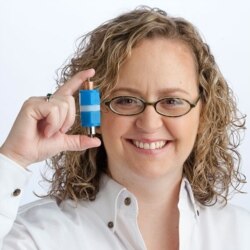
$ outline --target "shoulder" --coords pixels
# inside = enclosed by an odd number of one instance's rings
[[[92,210],[88,206],[89,201],[82,201],[78,203],[71,200],[66,200],[59,204],[58,204],[56,200],[49,198],[45,198],[30,203],[21,207],[18,212],[18,214],[15,223],[16,228],[21,225],[23,229],[28,230],[32,237],[39,241],[40,238],[46,238],[50,235],[56,232],[58,237],[63,238],[66,232],[71,231],[76,231],[80,232],[85,235],[92,234],[89,230],[91,223],[96,217]],[[77,235],[73,234],[68,235],[68,239],[72,239],[76,240]]]
[[[46,221],[46,222],[55,220],[63,222],[63,221],[69,217],[76,217],[73,215],[79,213],[79,210],[85,209],[84,208],[84,206],[78,204],[78,206],[74,201],[70,200],[66,200],[59,204],[57,202],[55,199],[48,198],[44,198],[32,202],[20,207],[18,211],[17,218],[17,220],[22,220],[26,222],[32,221],[32,223],[37,222]],[[85,202],[81,202],[82,205]]]
[[[60,229],[64,228],[68,229],[71,228],[72,230],[77,226],[81,225],[81,229],[84,230],[88,229],[88,225],[92,224],[98,217],[95,212],[92,208],[95,201],[80,201],[77,203],[72,200],[66,200],[58,204],[56,200],[49,198],[45,198],[30,203],[23,206],[19,209],[17,217],[16,222],[21,224],[28,228],[46,228],[46,230],[51,231],[60,227]]]
[[[39,210],[41,208],[48,208],[48,209],[52,207],[57,207],[57,204],[55,200],[48,198],[43,198],[26,204],[20,207],[18,211],[18,214],[24,214],[29,211],[35,209]]]
[[[56,229],[56,227],[60,227],[64,226],[65,222],[65,221],[69,215],[63,211],[63,210],[60,205],[58,205],[56,201],[52,199],[48,198],[44,198],[32,202],[20,207],[18,211],[17,217],[15,223],[15,224],[19,224],[23,225],[23,227],[31,229],[42,228],[43,228],[49,231],[52,231]],[[74,210],[71,211],[74,212]]]
[[[20,207],[18,211],[17,218],[21,218],[25,217],[29,218],[31,215],[31,217],[39,215],[50,215],[50,216],[55,213],[59,213],[60,212],[60,208],[55,200],[48,198],[45,198],[41,199],[31,202]]]
[[[229,223],[232,223],[243,222],[250,226],[250,211],[247,210],[243,208],[232,204],[228,204],[224,206],[223,206],[219,204],[215,204],[214,206],[201,206],[200,208],[200,212],[201,218],[204,217],[208,217],[211,221],[211,219],[220,222],[228,221],[230,219]]]
[[[202,234],[212,241],[216,240],[216,242],[226,242],[223,244],[232,244],[245,246],[246,243],[250,243],[249,233],[250,231],[250,212],[245,209],[241,207],[230,204],[223,206],[217,204],[213,206],[201,206],[200,208],[199,225],[199,229]]]
[[[20,245],[24,244],[30,246],[29,249],[35,249],[34,245],[38,246],[39,249],[93,249],[92,246],[98,246],[94,249],[101,249],[101,242],[96,242],[96,236],[100,236],[100,239],[104,240],[106,235],[102,233],[108,231],[108,228],[100,223],[100,221],[91,207],[88,201],[82,201],[77,204],[71,200],[66,200],[59,204],[54,200],[49,198],[45,198],[30,203],[21,207],[18,212],[17,217],[11,230],[5,240],[5,245],[12,245],[18,238]]]
[[[89,201],[82,201],[78,203],[71,200],[66,200],[58,204],[55,199],[48,198],[44,198],[39,200],[29,203],[19,208],[19,209],[15,223],[21,225],[25,228],[34,231],[38,232],[38,230],[46,230],[46,232],[52,232],[57,231],[58,233],[67,230],[75,230],[76,225],[81,225],[81,230],[86,230],[87,226],[90,222],[90,218],[94,217],[93,212],[91,215],[91,211],[86,205]]]

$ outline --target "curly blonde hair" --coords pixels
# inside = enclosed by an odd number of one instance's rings
[[[235,100],[231,90],[218,68],[207,44],[203,41],[196,28],[189,22],[181,18],[172,17],[162,10],[142,6],[130,12],[121,15],[101,25],[91,32],[82,37],[75,55],[61,71],[59,82],[65,82],[78,72],[91,68],[95,69],[96,73],[92,80],[100,91],[102,99],[107,98],[116,84],[120,67],[129,55],[134,47],[143,39],[149,39],[160,37],[182,41],[190,47],[196,60],[201,98],[203,102],[199,130],[193,150],[184,164],[183,175],[190,181],[196,200],[205,205],[213,204],[222,196],[226,202],[231,187],[239,192],[238,186],[245,181],[245,177],[239,173],[240,155],[236,149],[240,141],[240,130],[244,128],[245,120],[237,109]],[[51,159],[51,166],[55,170],[51,182],[51,188],[48,194],[60,201],[65,199],[82,200],[94,200],[99,189],[99,181],[102,173],[108,173],[107,157],[104,145],[98,148],[89,149],[83,152],[62,152]],[[80,126],[79,115],[68,134],[86,134],[85,130]],[[78,93],[75,97],[77,112],[79,114]]]

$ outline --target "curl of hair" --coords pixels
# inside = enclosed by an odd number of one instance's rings
[[[214,204],[222,196],[226,202],[231,186],[237,192],[240,184],[245,181],[244,176],[240,174],[239,168],[240,164],[240,155],[237,149],[240,142],[240,130],[244,129],[245,119],[237,110],[236,103],[231,90],[219,70],[207,44],[203,41],[195,27],[187,21],[181,18],[170,17],[167,13],[159,9],[142,6],[130,12],[121,15],[101,25],[91,32],[82,37],[77,50],[68,64],[62,68],[58,82],[65,82],[78,72],[92,67],[97,71],[93,79],[96,87],[100,90],[102,99],[108,98],[117,81],[119,69],[136,45],[143,39],[153,39],[158,37],[178,40],[183,42],[190,47],[196,61],[199,86],[202,102],[202,109],[199,130],[193,150],[184,164],[183,175],[190,181],[196,200],[204,205]],[[102,173],[108,173],[106,149],[102,146],[98,148],[90,149],[83,152],[62,152],[51,159],[51,166],[55,170],[51,180],[51,188],[48,195],[56,198],[59,202],[65,199],[82,200],[94,200],[99,189],[99,181]],[[86,134],[85,130],[80,125],[79,116],[76,116],[76,120],[69,134]],[[75,94],[76,108],[79,115],[78,94]]]

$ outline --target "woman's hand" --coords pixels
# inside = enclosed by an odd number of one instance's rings
[[[28,166],[30,164],[47,159],[62,151],[80,151],[88,148],[100,146],[100,140],[97,138],[90,138],[84,135],[67,135],[66,133],[74,123],[75,119],[75,102],[73,97],[73,93],[78,90],[86,79],[93,76],[95,73],[93,69],[89,69],[78,73],[74,76],[54,93],[48,102],[45,97],[32,97],[24,103],[8,136],[2,147],[0,148],[0,152],[24,167]]]

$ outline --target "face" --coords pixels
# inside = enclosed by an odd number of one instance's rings
[[[163,116],[157,113],[153,106],[147,106],[143,113],[132,116],[123,116],[115,114],[107,108],[103,108],[102,116],[101,131],[105,148],[107,153],[109,170],[113,178],[121,182],[125,178],[129,179],[135,176],[147,178],[161,178],[166,176],[170,176],[181,179],[183,164],[192,150],[197,133],[199,123],[200,109],[200,100],[196,107],[192,109],[189,113],[181,117],[173,118]],[[131,54],[120,68],[118,82],[110,97],[123,96],[135,96],[149,102],[154,102],[165,97],[177,97],[185,99],[193,103],[199,95],[198,91],[197,76],[194,58],[188,46],[179,41],[162,38],[157,38],[153,39],[145,39],[133,49]]]

